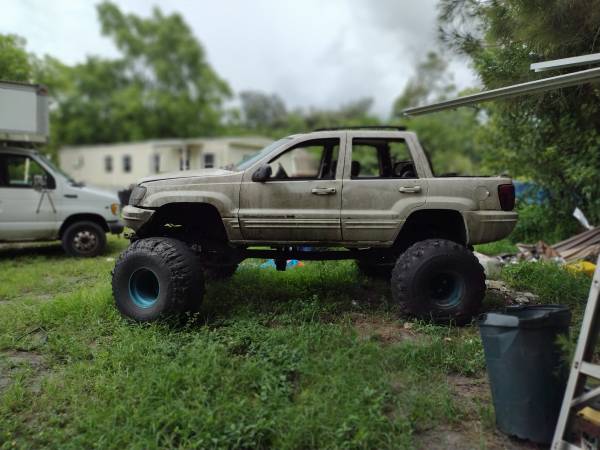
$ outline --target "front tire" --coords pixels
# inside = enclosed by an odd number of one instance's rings
[[[408,314],[424,319],[430,319],[439,323],[453,322],[459,325],[468,323],[480,309],[485,293],[485,277],[483,268],[470,250],[459,244],[445,239],[430,239],[413,244],[398,259],[392,273],[391,286],[393,299]]]
[[[197,308],[201,302],[204,291],[204,278],[201,266],[198,258],[185,243],[171,238],[147,238],[135,242],[121,254],[115,266],[112,281],[113,294],[117,308],[125,316],[139,322],[153,321],[159,318]]]
[[[68,255],[78,257],[94,257],[99,255],[106,249],[106,235],[104,229],[97,223],[89,221],[76,222],[68,226],[62,236],[62,244],[63,248]]]

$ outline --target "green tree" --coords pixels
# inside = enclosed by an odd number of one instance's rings
[[[555,217],[568,218],[574,206],[582,208],[595,223],[600,223],[600,185],[598,178],[600,167],[600,84],[594,83],[533,95],[523,96],[484,106],[490,119],[485,129],[483,142],[484,159],[487,166],[498,171],[508,171],[515,176],[533,180],[546,188]],[[468,56],[485,87],[489,89],[546,76],[548,73],[536,74],[529,71],[529,65],[534,62],[597,52],[600,46],[600,0],[582,0],[566,2],[561,0],[506,0],[487,2],[472,0],[441,0],[439,21],[442,40],[459,53]]]
[[[18,36],[10,34],[0,34],[0,80],[24,82],[30,81],[32,68],[28,54],[25,49],[25,40]]]
[[[368,125],[381,125],[380,119],[370,113],[373,101],[371,98],[361,98],[342,105],[336,109],[328,109],[312,108],[306,109],[298,108],[289,110],[279,96],[258,91],[245,91],[240,94],[241,106],[241,111],[233,111],[230,115],[230,121],[228,125],[228,133],[261,133],[275,138],[290,134],[306,132],[321,128]]]
[[[287,112],[286,107],[282,99],[276,94],[268,94],[258,91],[244,91],[239,94],[241,103],[243,118],[243,125],[253,130],[260,129],[278,128],[284,124],[286,120]]]
[[[402,117],[402,110],[410,106],[415,106],[446,99],[449,95],[457,95],[457,91],[451,75],[448,71],[448,64],[436,52],[429,52],[423,60],[417,66],[414,76],[408,81],[404,90],[394,103],[392,115],[418,134],[421,142],[430,156],[435,173],[439,175],[450,173],[473,174],[479,170],[480,159],[477,142],[480,125],[478,118],[477,110],[469,109],[408,118]]]
[[[55,145],[109,142],[159,138],[215,135],[222,132],[223,101],[230,96],[229,87],[213,70],[208,63],[203,49],[180,14],[165,15],[155,7],[150,18],[122,13],[114,3],[105,0],[97,6],[102,33],[113,40],[122,55],[115,59],[88,57],[84,63],[69,67],[52,58],[45,58],[36,62],[36,72],[40,80],[47,83],[57,105],[52,117],[52,131]]]

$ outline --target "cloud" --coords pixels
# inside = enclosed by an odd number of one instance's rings
[[[210,1],[160,0],[155,2],[165,13],[180,12],[204,46],[209,60],[217,72],[228,81],[234,90],[256,89],[278,93],[290,108],[303,107],[333,108],[358,98],[367,96],[375,98],[374,111],[383,117],[388,115],[394,100],[412,74],[419,57],[436,46],[435,0],[327,0],[280,1],[276,0],[230,0]],[[90,2],[74,2],[70,0],[25,0],[7,2],[0,17],[0,33],[18,33],[27,39],[29,50],[39,54],[50,53],[70,64],[83,60],[89,53],[113,57],[117,52],[111,42],[101,36],[94,5]],[[117,2],[123,10],[143,15],[150,14],[153,4],[143,0],[122,0]],[[474,84],[473,75],[462,61],[454,61],[451,67],[455,69],[457,85],[464,87]]]

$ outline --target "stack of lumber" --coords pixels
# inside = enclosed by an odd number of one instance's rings
[[[600,253],[600,227],[596,227],[592,229],[576,235],[569,238],[552,246],[555,251],[559,253],[562,258],[569,262],[580,260],[595,260]]]

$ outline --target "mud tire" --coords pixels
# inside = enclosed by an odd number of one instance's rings
[[[198,258],[184,242],[170,238],[146,238],[134,242],[118,258],[112,276],[113,294],[117,308],[126,317],[139,322],[151,321],[171,315],[197,309],[201,302],[204,292],[204,275]]]
[[[458,243],[442,239],[430,239],[415,243],[399,256],[392,272],[391,287],[393,300],[406,314],[440,323],[452,323],[463,325],[471,321],[472,317],[479,312],[485,293],[485,276],[483,268],[470,250]]]

